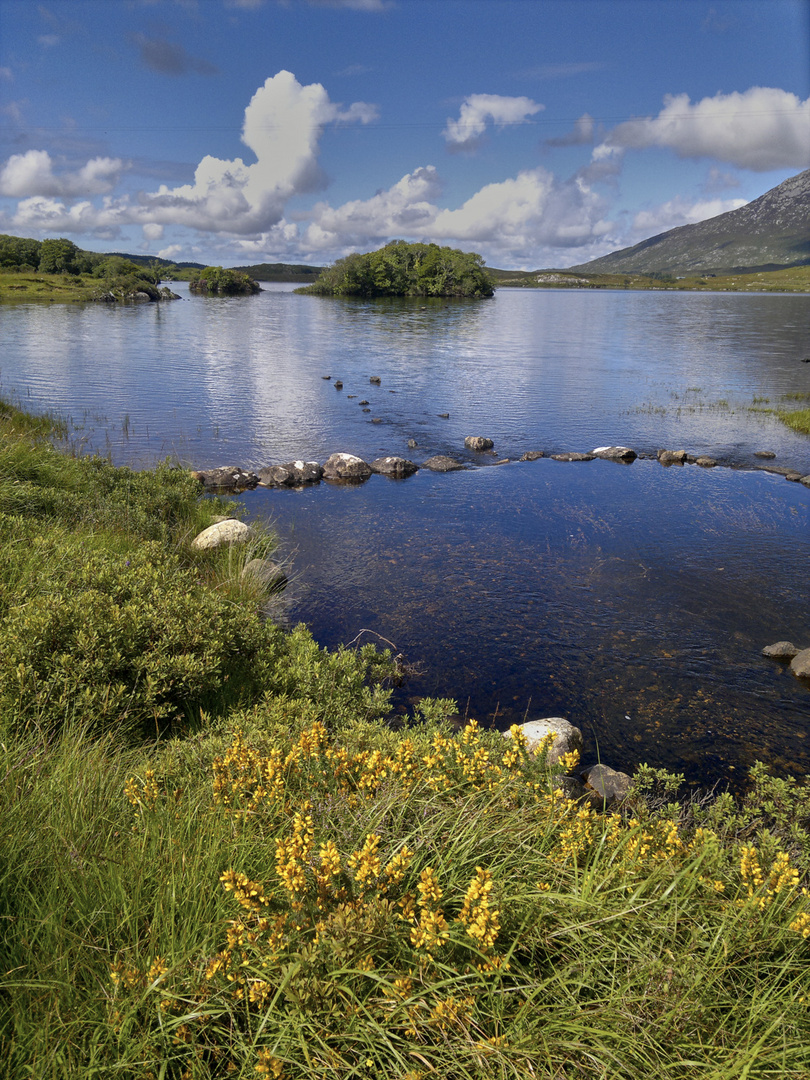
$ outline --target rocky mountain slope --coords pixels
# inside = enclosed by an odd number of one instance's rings
[[[594,273],[630,273],[713,274],[770,269],[810,264],[810,169],[790,178],[744,206],[701,222],[676,228],[650,238],[636,245],[568,269]]]

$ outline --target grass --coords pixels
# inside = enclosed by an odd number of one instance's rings
[[[10,1080],[285,1078],[620,1078],[797,1078],[810,1073],[810,896],[810,787],[754,769],[747,795],[678,802],[679,779],[641,766],[631,801],[618,813],[565,797],[565,780],[515,734],[511,743],[471,722],[460,733],[448,725],[452,701],[423,701],[402,731],[387,725],[389,658],[370,649],[326,653],[302,626],[287,634],[256,616],[257,595],[242,590],[237,565],[247,553],[195,554],[188,539],[221,508],[169,465],[142,475],[54,452],[38,423],[5,408],[0,453],[0,1070]]]
[[[99,279],[89,275],[50,274],[37,272],[23,273],[3,271],[0,275],[0,302],[80,302],[93,300],[99,291],[100,285]]]
[[[592,274],[569,271],[512,271],[490,270],[498,287],[570,288],[601,288],[638,290],[741,291],[810,292],[810,265],[774,271],[702,276],[698,275],[661,276],[632,273]]]

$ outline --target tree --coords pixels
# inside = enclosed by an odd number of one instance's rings
[[[90,269],[90,262],[82,251],[72,242],[63,238],[58,239],[47,239],[42,242],[40,250],[39,269],[41,273],[61,273],[78,274]]]
[[[491,297],[495,289],[480,255],[433,244],[408,243],[397,239],[374,252],[362,255],[356,254],[345,257],[323,271],[316,282],[298,291],[322,295],[365,296],[418,296]]]

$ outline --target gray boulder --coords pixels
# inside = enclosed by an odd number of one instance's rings
[[[258,476],[252,472],[248,472],[237,466],[225,466],[216,468],[192,472],[192,476],[197,480],[202,483],[206,490],[223,491],[234,491],[255,488],[259,482]]]
[[[519,460],[523,462],[524,461],[534,461],[539,459],[543,457],[544,453],[541,451],[528,451],[521,456]]]
[[[560,717],[551,717],[527,722],[519,726],[526,739],[529,752],[535,752],[550,733],[554,736],[547,754],[547,761],[550,766],[556,765],[562,756],[576,750],[581,754],[583,749],[583,739],[581,730]],[[511,730],[503,733],[506,738],[512,738]]]
[[[810,647],[797,653],[793,658],[790,664],[790,670],[795,676],[805,679],[810,679]]]
[[[479,436],[467,436],[464,441],[465,448],[478,452],[488,450],[493,448],[494,444],[492,440],[488,438]]]
[[[781,641],[765,647],[762,651],[762,655],[771,658],[792,660],[800,651],[795,645],[788,641]]]
[[[799,481],[801,484],[807,487],[810,487],[810,474],[801,477]]]
[[[413,474],[417,471],[418,467],[410,460],[395,456],[391,456],[373,460],[370,464],[372,472],[395,478],[404,478]]]
[[[621,804],[631,792],[632,780],[628,774],[614,770],[605,765],[597,764],[581,772],[581,776],[587,792],[596,798],[607,807],[615,807]]]
[[[633,449],[621,446],[606,446],[595,448],[592,452],[595,457],[603,459],[620,461],[629,463],[636,459],[638,455]]]
[[[351,454],[339,452],[331,455],[324,464],[323,471],[323,478],[335,482],[361,483],[369,478],[372,473],[370,466],[362,459]]]
[[[695,464],[704,468],[712,468],[718,465],[718,461],[708,456],[702,455],[695,458]]]
[[[323,468],[316,462],[306,462],[301,459],[281,465],[272,466],[259,470],[257,475],[259,485],[267,487],[276,487],[285,486],[289,487],[300,486],[319,482],[323,474]]]
[[[460,470],[466,467],[462,464],[446,455],[435,455],[423,463],[422,467],[433,471],[444,472]]]
[[[190,546],[197,550],[205,550],[235,543],[244,543],[252,537],[253,531],[248,525],[235,519],[225,519],[210,526],[195,537]]]
[[[754,452],[754,456],[763,459],[773,459],[777,457],[776,453],[770,450],[763,450]]]
[[[559,461],[568,462],[589,461],[594,460],[595,455],[593,454],[576,452],[565,452],[563,453],[555,454],[551,455],[552,460]]]

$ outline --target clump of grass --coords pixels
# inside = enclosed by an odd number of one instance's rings
[[[777,415],[784,424],[797,432],[810,435],[810,408],[806,409],[786,411],[780,410]]]

